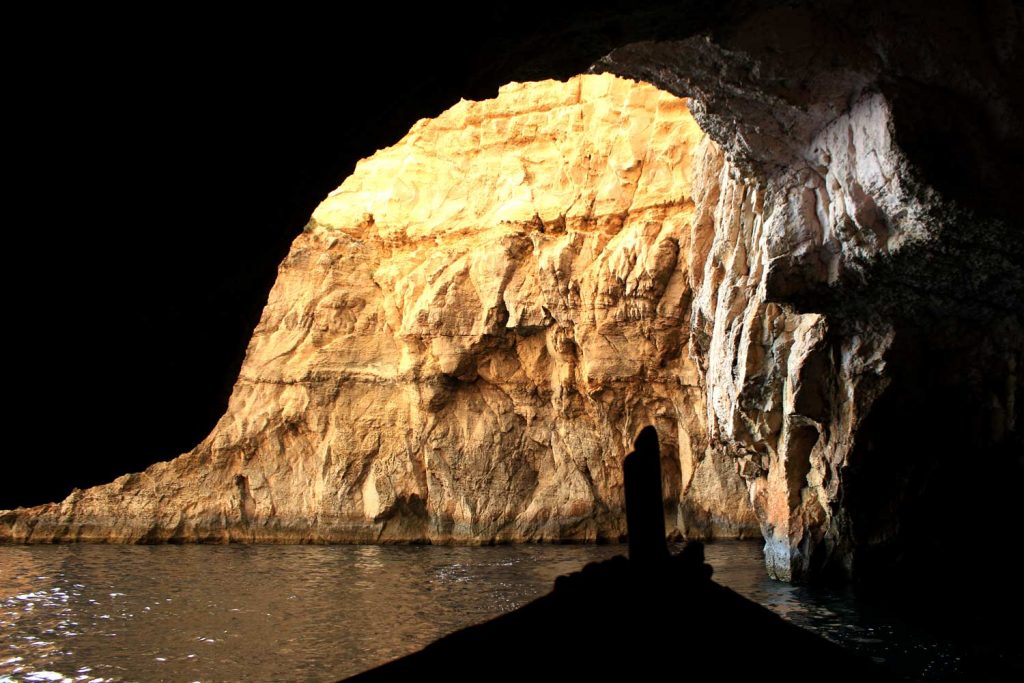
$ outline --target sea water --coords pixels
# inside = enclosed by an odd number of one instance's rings
[[[550,591],[555,577],[625,552],[624,545],[511,545],[486,547],[205,545],[115,546],[84,545],[0,546],[0,681],[141,681],[336,680],[417,650],[443,635],[516,608]],[[706,545],[706,555],[716,580],[806,628],[913,675],[940,679],[957,671],[958,654],[949,645],[929,639],[875,610],[864,610],[851,593],[797,588],[766,577],[760,543],[719,542]]]

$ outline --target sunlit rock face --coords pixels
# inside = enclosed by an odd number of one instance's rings
[[[915,582],[948,565],[951,541],[996,548],[1020,530],[1017,485],[1024,473],[1024,232],[1019,219],[1020,157],[1024,136],[1020,11],[1014,3],[820,1],[754,2],[617,15],[616,48],[593,67],[662,88],[597,76],[506,87],[495,101],[460,104],[364,163],[319,209],[283,265],[226,414],[207,440],[181,458],[33,510],[0,513],[0,540],[464,541],[615,538],[623,534],[619,464],[631,435],[652,421],[662,437],[668,524],[690,536],[747,534],[756,524],[765,537],[768,568],[777,577],[802,581],[827,573],[890,578],[902,562]],[[547,35],[546,42],[585,51],[607,36]],[[600,55],[589,53],[564,73],[580,71]]]
[[[732,375],[753,368],[753,355],[736,367],[729,352],[709,365],[705,343],[716,302],[727,296],[743,301],[757,289],[757,274],[723,277],[722,258],[737,270],[758,262],[757,242],[736,237],[761,225],[762,196],[736,180],[718,147],[697,127],[683,100],[645,84],[606,75],[584,75],[567,81],[507,85],[493,101],[461,102],[435,119],[419,121],[401,142],[361,162],[352,176],[322,202],[286,258],[250,345],[226,414],[203,444],[177,459],[73,495],[61,503],[4,515],[1,537],[15,540],[400,542],[463,542],[620,539],[624,536],[621,460],[641,426],[655,424],[661,435],[667,522],[688,537],[754,535],[759,531],[734,451],[717,446],[720,433],[734,438],[735,426],[721,424]],[[762,335],[805,356],[815,344],[815,326],[761,313]],[[700,348],[693,348],[691,321],[696,321]]]
[[[668,527],[694,537],[762,532],[771,574],[802,581],[826,574],[891,577],[898,565],[916,557],[915,581],[950,561],[950,540],[995,547],[1019,528],[1016,484],[1024,473],[1024,247],[1018,207],[1022,119],[1020,15],[1008,1],[951,5],[832,1],[742,4],[743,11],[717,13],[712,30],[679,22],[678,39],[624,43],[594,67],[662,88],[600,75],[505,87],[495,101],[461,103],[362,164],[321,206],[283,264],[225,416],[193,452],[50,506],[0,514],[0,540],[490,541],[618,538],[624,533],[620,464],[632,436],[646,423],[656,424],[662,441]]]

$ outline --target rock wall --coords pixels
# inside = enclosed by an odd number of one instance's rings
[[[766,538],[766,559],[771,575],[788,580],[807,571],[815,553],[828,552],[840,533],[835,517],[842,505],[843,477],[862,420],[886,385],[885,356],[893,339],[892,328],[881,320],[840,328],[833,319],[818,312],[803,312],[787,301],[787,292],[806,289],[808,281],[833,284],[880,252],[897,251],[920,233],[913,200],[900,188],[899,155],[888,134],[886,106],[879,98],[867,97],[827,127],[811,144],[821,164],[787,169],[765,179],[738,178],[726,183],[717,217],[726,219],[703,230],[715,238],[705,263],[692,316],[693,349],[707,389],[709,437],[713,447],[736,457]],[[906,220],[891,224],[884,217],[898,211]]]
[[[1020,369],[1024,364],[1024,241],[1017,208],[1022,144],[1021,17],[1013,3],[838,2],[742,3],[678,25],[674,39],[624,44],[593,67],[661,88],[595,76],[505,88],[495,101],[460,104],[362,165],[320,208],[284,263],[225,416],[210,437],[189,454],[53,505],[0,515],[0,538],[17,540],[522,540],[619,538],[624,531],[618,463],[638,426],[653,421],[663,438],[668,525],[691,537],[742,534],[759,525],[772,575],[798,581],[825,574],[886,576],[910,558],[947,562],[949,539],[1000,539],[1020,524],[1013,486],[1024,472]]]
[[[621,539],[625,532],[620,464],[639,428],[653,422],[662,435],[668,527],[691,537],[756,535],[757,525],[732,453],[709,447],[704,375],[689,347],[692,301],[703,301],[709,248],[722,249],[715,226],[749,224],[757,196],[732,182],[720,150],[695,124],[684,101],[645,84],[589,74],[568,81],[508,85],[492,101],[460,103],[435,119],[420,121],[402,141],[367,160],[319,206],[284,262],[252,341],[226,414],[203,444],[179,458],[86,491],[76,491],[63,503],[4,514],[0,534],[15,540],[186,541],[460,542]]]
[[[966,558],[950,558],[950,543],[997,544],[1020,525],[1013,484],[1024,472],[1020,370],[1024,357],[1024,230],[1014,205],[1024,133],[1020,13],[1007,3],[925,5],[801,2],[748,8],[707,33],[679,40],[632,43],[612,52],[594,67],[652,83],[691,98],[695,119],[720,145],[737,175],[724,199],[750,208],[720,212],[734,221],[718,223],[693,310],[691,351],[705,380],[709,445],[737,456],[765,537],[768,570],[779,579],[803,580],[825,575],[893,580],[899,572],[917,583],[950,562],[960,576],[976,576]]]

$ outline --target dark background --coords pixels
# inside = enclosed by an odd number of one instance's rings
[[[486,4],[472,14],[429,6],[398,10],[385,4],[360,8],[360,17],[314,14],[286,19],[272,12],[216,16],[63,14],[9,22],[6,66],[4,160],[10,180],[5,195],[6,354],[9,366],[0,509],[63,499],[74,487],[92,486],[187,451],[207,435],[221,414],[280,262],[319,200],[343,181],[357,160],[397,141],[418,118],[436,115],[459,100],[491,97],[505,81],[571,76],[617,46],[637,37],[670,37],[691,32],[716,11],[710,2],[668,3],[611,3],[586,9],[524,2]]]

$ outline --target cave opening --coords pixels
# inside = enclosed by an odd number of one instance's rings
[[[800,580],[832,566],[847,576],[857,564],[846,561],[854,546],[866,550],[862,565],[891,568],[894,557],[931,558],[945,549],[944,538],[983,531],[992,538],[1011,535],[1020,517],[1002,503],[977,527],[958,516],[952,534],[934,533],[947,501],[954,498],[970,508],[991,509],[987,495],[1020,472],[1020,231],[1009,221],[1020,93],[1008,84],[1020,59],[1009,50],[948,31],[948,25],[992,25],[1000,10],[954,9],[971,20],[956,23],[922,14],[929,30],[957,48],[924,56],[905,44],[880,66],[875,47],[857,45],[840,19],[809,23],[799,7],[775,8],[753,20],[703,6],[666,22],[656,11],[628,16],[597,9],[585,19],[556,15],[540,28],[518,18],[499,42],[475,47],[483,54],[508,51],[497,67],[434,76],[431,98],[385,132],[375,127],[368,149],[389,143],[412,122],[462,95],[479,98],[502,82],[578,74],[592,65],[695,98],[699,121],[735,164],[736,176],[775,186],[748,189],[749,214],[775,212],[778,223],[741,226],[769,233],[766,309],[725,339],[715,339],[713,317],[704,317],[693,343],[710,356],[729,359],[717,371],[716,400],[742,408],[713,416],[756,504],[763,505],[762,527],[784,539],[801,538],[778,558],[781,575]],[[88,458],[68,458],[66,469],[79,471],[32,499],[29,490],[8,493],[13,504],[56,499],[74,485],[92,484],[189,448],[226,407],[233,372],[204,388],[209,400],[192,402],[198,374],[172,371],[157,399],[121,402],[127,434],[113,439],[101,412],[80,399],[79,425],[55,449],[74,454],[81,439],[108,444],[117,470],[98,474]],[[251,258],[264,264],[245,297],[250,312],[206,344],[220,348],[217,362],[205,361],[189,335],[172,335],[186,366],[241,366],[246,341],[291,233]],[[219,325],[235,291],[219,288],[238,274],[217,275],[226,259],[195,270],[199,319],[175,309],[164,322],[146,323],[147,313],[131,313],[129,326],[154,339],[172,328],[202,328],[205,315]],[[220,246],[227,250],[263,212],[298,230],[312,197],[324,194],[342,174],[334,161],[330,171],[298,173],[303,197],[276,211],[244,206]],[[173,429],[155,427],[151,413],[165,412],[190,427],[160,454],[140,455],[139,445],[150,434]],[[880,168],[883,184],[904,176],[914,181],[880,204],[874,169],[859,166],[888,149],[903,151],[894,168]],[[785,345],[753,344],[756,330],[770,337],[790,313],[801,318]],[[963,422],[947,439],[939,429],[914,438],[915,430],[901,429],[901,414],[920,424]],[[867,21],[880,28],[876,45],[898,45],[885,10],[871,8]],[[970,452],[994,470],[971,469],[973,484],[958,487],[961,454]],[[788,413],[773,403],[780,395],[755,390],[761,381],[793,390],[794,410]],[[337,124],[313,106],[308,146]],[[926,142],[938,126],[957,154],[939,159]],[[752,257],[736,251],[728,268],[710,275],[727,283]],[[865,127],[893,135],[857,139],[846,116],[854,110]],[[771,464],[780,443],[802,453],[813,440],[805,460]],[[12,480],[43,483],[38,464],[26,459]],[[770,363],[785,354],[806,358],[792,377]],[[943,108],[941,121],[931,116],[936,98],[952,94],[960,106]],[[716,21],[727,27],[708,42],[689,38]],[[151,358],[148,352],[130,355],[122,380]],[[928,339],[944,315],[961,321],[941,331],[942,342]],[[933,185],[954,201],[915,201]],[[146,310],[145,293],[128,294],[126,310]],[[844,132],[850,145],[869,145],[844,159],[838,142]],[[996,98],[980,97],[974,83],[987,79]],[[57,335],[46,335],[45,352],[55,357]],[[151,353],[169,359],[167,344],[152,344]],[[951,339],[976,340],[947,354]],[[205,235],[167,257],[177,261]],[[863,365],[843,367],[844,359],[860,353]],[[103,359],[113,355],[97,340],[95,350]],[[877,323],[890,315],[896,322],[892,331]],[[824,391],[817,413],[807,402]],[[107,315],[116,337],[118,312]],[[774,482],[772,472],[798,473]],[[970,67],[950,65],[958,53]],[[828,318],[822,330],[809,316]],[[153,233],[173,233],[170,222]],[[537,35],[547,51],[536,54]],[[268,166],[287,157],[275,152]],[[956,174],[960,166],[982,171]],[[809,51],[799,46],[829,44]]]
[[[976,667],[966,677],[1000,679],[1003,667],[1019,669],[1019,627],[1012,618],[1024,606],[1013,550],[1022,519],[1015,483],[1024,475],[1024,231],[1017,215],[1024,140],[1020,10],[1011,2],[634,2],[583,10],[495,5],[476,12],[477,31],[432,7],[394,16],[393,8],[362,8],[390,35],[351,22],[302,31],[300,50],[266,39],[289,31],[274,18],[263,32],[214,20],[181,52],[183,26],[172,40],[76,31],[39,42],[74,49],[43,78],[11,97],[18,181],[38,187],[11,193],[17,231],[11,253],[41,264],[28,279],[10,268],[11,321],[20,344],[9,390],[17,445],[6,457],[0,509],[59,500],[95,486],[150,517],[144,534],[125,523],[107,540],[145,542],[262,540],[253,529],[264,523],[276,541],[306,543],[481,537],[496,542],[523,540],[514,523],[480,523],[480,516],[557,480],[530,513],[543,531],[534,540],[622,541],[614,499],[587,502],[585,492],[613,479],[601,446],[626,443],[641,424],[655,424],[662,438],[668,528],[691,537],[762,537],[772,577],[811,585],[831,582],[857,587],[857,593],[969,645]],[[597,355],[589,337],[562,329],[566,315],[548,304],[530,308],[528,295],[484,303],[475,287],[450,289],[435,299],[455,307],[471,304],[487,314],[462,322],[500,331],[473,345],[455,338],[437,344],[417,339],[404,358],[432,355],[439,373],[403,387],[400,402],[381,392],[380,367],[354,374],[341,363],[306,376],[249,372],[250,339],[276,333],[283,349],[296,328],[328,346],[339,331],[366,329],[361,313],[376,293],[319,297],[316,307],[261,324],[277,278],[308,266],[319,274],[360,236],[335,233],[325,250],[288,250],[298,238],[308,247],[324,226],[308,225],[310,211],[360,160],[393,143],[420,119],[435,118],[460,99],[493,100],[502,85],[609,72],[690,100],[693,119],[716,148],[692,197],[691,222],[707,228],[660,239],[636,231],[652,271],[685,261],[688,285],[677,276],[629,278],[601,292],[609,302],[656,290],[676,302],[686,325],[645,331],[653,342],[634,374],[645,379],[631,387],[593,370],[624,363],[640,345],[622,342]],[[513,261],[581,232],[569,212],[533,212],[531,232],[476,247],[467,276],[483,283],[489,248]],[[555,449],[530,427],[542,423],[532,405],[561,403],[565,417],[594,427],[549,430]],[[244,382],[234,405],[259,406],[259,390],[280,391],[263,423],[239,421],[228,409],[241,370]],[[511,399],[496,378],[527,372],[541,376],[528,393],[531,410],[505,410]],[[404,431],[414,420],[394,408],[404,400],[432,422],[419,459]],[[363,432],[325,414],[341,403],[353,417],[386,405],[382,419]],[[45,515],[87,513],[98,499],[88,489],[46,508]],[[268,467],[260,429],[280,430],[279,452],[295,454],[294,463]],[[292,499],[321,507],[269,523]],[[193,516],[172,517],[174,495],[192,495]],[[98,525],[51,527],[85,539]],[[620,308],[621,323],[650,312],[641,305]],[[362,394],[345,396],[339,377],[361,382]],[[269,490],[268,479],[299,481],[291,491]],[[387,230],[386,211],[357,217]],[[167,461],[201,443],[176,464],[119,477]],[[358,352],[359,343],[333,346],[339,359]],[[589,296],[576,282],[558,296]],[[488,444],[454,454],[452,442]],[[310,532],[309,518],[339,534]],[[337,512],[336,501],[355,501],[354,511]],[[526,454],[514,467],[497,455]],[[671,373],[674,387],[648,379]],[[0,512],[0,537],[13,513]]]

